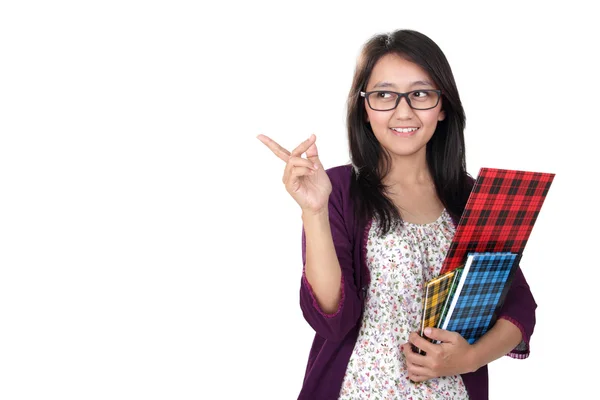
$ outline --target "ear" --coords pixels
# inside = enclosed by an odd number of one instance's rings
[[[438,121],[443,121],[445,119],[446,115],[445,111],[444,110],[440,111],[440,112],[438,116]]]

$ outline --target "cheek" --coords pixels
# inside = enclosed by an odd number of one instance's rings
[[[438,118],[444,115],[439,111],[435,111],[433,112],[427,112],[419,115],[419,117],[423,124],[427,126],[435,126],[439,122]]]
[[[372,127],[384,125],[387,126],[389,121],[389,114],[388,116],[386,112],[376,112],[372,110],[367,110],[367,114],[369,122],[370,122]]]

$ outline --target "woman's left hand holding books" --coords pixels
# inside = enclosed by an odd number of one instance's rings
[[[430,338],[442,342],[438,344],[432,343],[419,335],[418,333],[412,332],[409,337],[409,342],[405,343],[401,347],[406,359],[408,374],[409,379],[415,382],[422,382],[429,379],[444,376],[450,376],[472,372],[474,371],[474,352],[473,347],[458,333],[435,328],[426,328],[424,334]],[[422,355],[412,350],[411,343],[418,348],[424,351],[426,355]]]

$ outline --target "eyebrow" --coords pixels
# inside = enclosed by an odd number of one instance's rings
[[[420,86],[429,86],[434,87],[434,86],[431,82],[422,80],[418,80],[420,81],[415,81],[410,84],[409,87]],[[382,88],[391,87],[396,88],[396,85],[393,83],[389,83],[391,82],[383,81],[385,82],[380,82],[374,85],[373,89],[378,88]]]

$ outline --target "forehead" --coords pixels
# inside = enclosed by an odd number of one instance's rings
[[[417,86],[434,86],[433,81],[427,72],[418,65],[395,54],[387,54],[377,61],[374,67],[367,84],[367,89],[371,89],[376,85],[383,87],[388,87],[395,88],[399,90],[407,90],[412,87]]]

